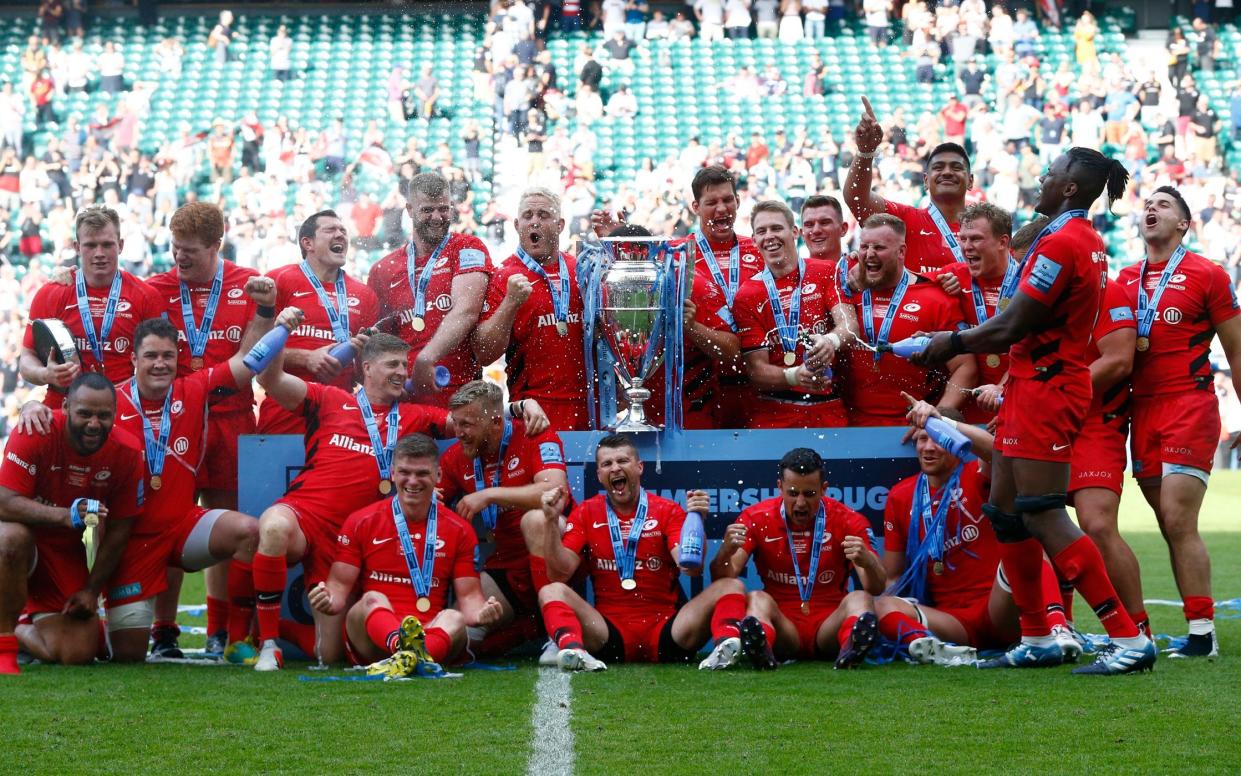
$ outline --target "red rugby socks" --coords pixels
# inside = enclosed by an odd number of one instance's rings
[[[1044,560],[1042,545],[1033,537],[1017,542],[1000,544],[1002,561],[1013,599],[1019,611],[1022,635],[1030,637],[1046,637],[1050,631],[1050,625],[1047,621],[1042,579]]]
[[[234,559],[230,565],[227,576],[228,609],[227,618],[228,642],[232,643],[245,640],[250,635],[255,606],[255,590],[253,568],[250,564]]]
[[[401,621],[392,609],[384,607],[376,607],[369,612],[364,623],[367,635],[374,644],[384,649],[391,654],[400,649],[400,629]]]
[[[253,560],[253,575],[260,645],[266,640],[278,638],[281,602],[287,574],[286,559],[282,556],[273,556],[260,553],[256,553]]]
[[[1055,556],[1053,562],[1062,575],[1073,584],[1093,610],[1111,638],[1133,638],[1139,635],[1138,629],[1120,602],[1107,574],[1102,557],[1093,541],[1083,535]]]
[[[917,620],[902,612],[894,611],[883,616],[879,622],[880,633],[886,638],[903,645],[907,645],[917,639],[931,635],[929,631]]]
[[[424,642],[427,652],[433,661],[441,664],[450,657],[452,644],[450,635],[443,628],[434,627],[424,630]]]
[[[725,639],[740,636],[739,625],[740,620],[745,617],[746,607],[746,598],[744,594],[735,593],[722,596],[717,602],[712,616],[710,625],[712,637],[717,643]]]
[[[562,649],[583,648],[581,624],[571,607],[566,603],[559,601],[550,601],[541,607],[545,627],[551,639]]]
[[[0,635],[0,675],[8,674],[13,675],[20,674],[20,668],[17,661],[18,643],[16,636],[12,633]]]

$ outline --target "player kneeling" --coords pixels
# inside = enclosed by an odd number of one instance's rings
[[[779,463],[778,488],[781,495],[748,507],[726,531],[723,542],[711,566],[712,577],[720,581],[739,576],[752,555],[765,587],[748,595],[747,615],[739,624],[740,648],[757,668],[776,668],[776,659],[811,658],[834,659],[837,669],[858,666],[880,637],[872,597],[884,591],[885,570],[870,546],[871,530],[867,518],[823,494],[827,485],[822,456],[809,448],[796,448],[786,453]],[[865,589],[846,594],[850,572],[856,570]]]
[[[319,612],[333,617],[345,609],[359,580],[362,596],[349,607],[345,620],[346,651],[354,664],[368,664],[393,656],[387,674],[439,673],[438,665],[458,654],[466,643],[466,626],[487,625],[497,620],[502,610],[495,598],[484,599],[474,561],[477,545],[472,527],[435,498],[435,487],[439,477],[438,446],[429,436],[414,433],[398,441],[393,452],[392,471],[396,493],[350,515],[342,527],[328,579],[309,591],[310,604]],[[458,609],[446,608],[450,581]]]
[[[686,513],[676,503],[642,490],[640,479],[644,467],[632,439],[620,433],[603,437],[596,450],[597,477],[605,491],[573,507],[563,538],[558,524],[568,493],[560,487],[542,495],[544,556],[550,582],[538,592],[546,630],[559,649],[557,664],[565,670],[606,670],[605,661],[642,662],[691,662],[710,636],[721,642],[737,635],[737,622],[745,613],[744,585],[738,579],[719,579],[678,609],[679,544]],[[596,595],[593,607],[567,585],[584,559]],[[703,491],[690,491],[687,508],[705,515],[710,501]]]

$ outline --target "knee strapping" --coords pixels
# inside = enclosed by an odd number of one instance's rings
[[[1067,493],[1049,493],[1033,496],[1017,496],[1013,502],[1019,514],[1035,514],[1055,510],[1062,510],[1067,506]]]
[[[1003,543],[1015,543],[1023,541],[1031,536],[1025,526],[1020,514],[1004,512],[997,507],[989,503],[983,505],[982,510],[991,523],[998,540]]]

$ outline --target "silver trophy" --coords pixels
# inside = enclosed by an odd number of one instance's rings
[[[600,240],[605,262],[600,283],[599,329],[614,358],[614,368],[628,402],[628,410],[618,415],[613,430],[621,432],[655,431],[661,428],[647,423],[644,404],[652,395],[646,385],[663,361],[665,353],[665,315],[681,315],[682,300],[669,290],[677,287],[676,282],[668,283],[669,276],[692,248],[692,243],[673,248],[666,237],[618,237]]]

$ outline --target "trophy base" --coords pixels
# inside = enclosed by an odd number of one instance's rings
[[[650,432],[663,430],[663,426],[657,426],[646,423],[645,413],[638,413],[636,417],[630,408],[618,415],[616,425],[608,427],[613,431],[621,433],[630,432]]]

